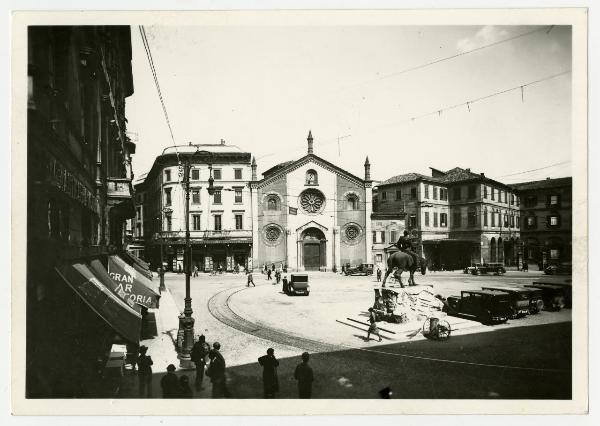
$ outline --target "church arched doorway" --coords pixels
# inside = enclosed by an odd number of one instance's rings
[[[326,239],[324,233],[316,228],[312,227],[305,230],[304,231],[301,236],[302,246],[302,256],[304,269],[308,271],[315,270],[317,271],[326,268]]]

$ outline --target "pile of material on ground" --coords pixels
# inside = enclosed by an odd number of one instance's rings
[[[443,302],[436,297],[432,287],[428,286],[415,286],[396,289],[398,291],[397,306],[394,314],[405,316],[408,321],[412,321],[416,320],[421,321],[428,317],[433,316],[439,317],[443,308]]]

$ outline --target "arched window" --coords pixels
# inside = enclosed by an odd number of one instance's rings
[[[280,205],[278,197],[275,195],[271,195],[266,199],[267,205],[267,210],[274,211],[276,211],[280,209]]]
[[[306,185],[317,185],[318,183],[318,175],[316,171],[312,169],[311,169],[306,172]]]
[[[358,210],[359,208],[359,201],[357,196],[353,194],[349,194],[346,199],[347,203],[347,210]]]

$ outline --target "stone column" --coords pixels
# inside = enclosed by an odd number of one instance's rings
[[[365,244],[366,249],[365,256],[365,263],[374,263],[372,257],[372,237],[371,226],[372,204],[372,186],[371,182],[366,182],[365,185]]]

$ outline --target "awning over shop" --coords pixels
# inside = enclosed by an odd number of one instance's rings
[[[143,275],[150,280],[152,279],[153,275],[150,269],[150,265],[140,259],[136,256],[128,252],[123,252],[119,254],[123,259],[127,263],[136,269],[139,273]]]
[[[73,263],[54,268],[64,281],[81,297],[83,301],[123,338],[134,343],[139,343],[141,332],[141,315],[107,288],[87,265],[83,263]]]
[[[147,308],[157,308],[160,296],[160,291],[158,287],[158,283],[154,283],[141,273],[135,268],[126,263],[123,259],[116,255],[112,255],[108,257],[108,274],[111,280],[111,289],[123,299],[143,306]]]

